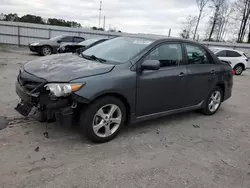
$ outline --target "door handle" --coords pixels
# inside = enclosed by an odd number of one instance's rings
[[[211,70],[210,74],[211,72],[211,74],[215,74],[215,70]]]
[[[186,75],[182,72],[177,76],[182,77],[184,77]]]

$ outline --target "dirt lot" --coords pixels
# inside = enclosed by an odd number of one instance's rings
[[[8,125],[5,129],[0,130],[0,187],[4,188],[19,187],[54,187],[76,188],[89,187],[119,187],[130,188],[134,187],[195,188],[209,188],[225,187],[235,188],[250,188],[250,71],[244,72],[242,76],[235,76],[233,97],[224,103],[220,111],[215,115],[211,117],[204,116],[196,112],[186,113],[133,125],[125,128],[116,139],[108,143],[96,145],[89,142],[79,134],[78,128],[69,128],[61,127],[55,124],[49,124],[49,138],[44,138],[45,125],[37,122],[31,118],[25,119],[18,115],[13,109],[18,99],[15,93],[14,84],[20,64],[39,57],[24,50],[6,50],[0,49],[0,124],[4,124],[4,116],[7,117]]]

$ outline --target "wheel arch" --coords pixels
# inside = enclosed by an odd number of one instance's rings
[[[215,85],[220,88],[223,92],[222,101],[224,101],[225,89],[225,83],[220,82]]]
[[[120,100],[124,105],[126,110],[126,121],[124,122],[128,123],[130,120],[131,109],[131,105],[130,104],[125,96],[117,92],[108,92],[106,93],[102,93],[94,97],[91,101],[95,101],[99,99],[107,96],[111,96],[116,98]]]
[[[237,63],[234,67],[234,70],[238,65],[239,67],[239,65],[243,67],[244,70],[245,68],[245,64],[241,62]]]

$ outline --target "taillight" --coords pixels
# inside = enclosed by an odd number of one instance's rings
[[[232,69],[232,75],[235,75],[235,71],[236,70]]]

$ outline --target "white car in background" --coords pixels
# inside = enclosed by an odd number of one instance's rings
[[[244,54],[244,52],[239,51],[231,49],[214,48],[210,48],[211,51],[221,60],[228,61],[234,70],[236,75],[241,75],[243,71],[249,68],[248,61],[249,61],[248,57]]]

